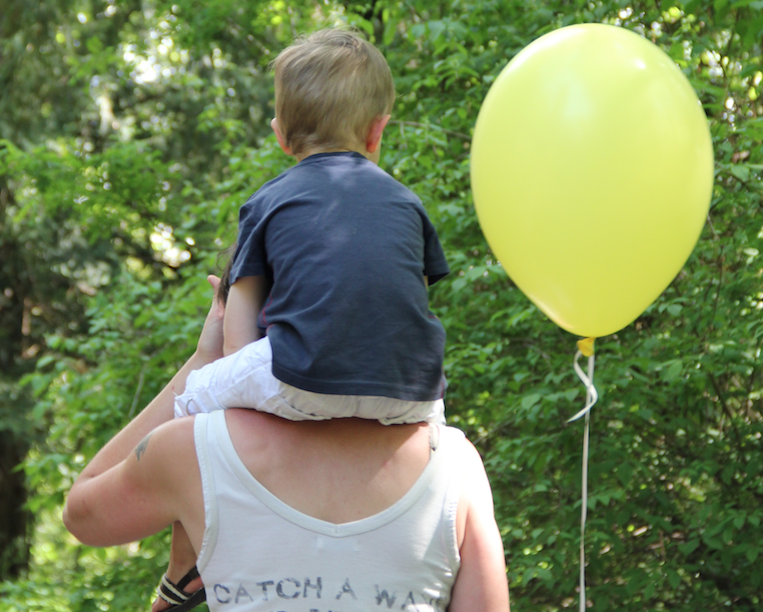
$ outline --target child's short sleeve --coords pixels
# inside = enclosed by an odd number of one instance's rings
[[[263,207],[258,205],[257,193],[241,207],[239,214],[239,227],[237,244],[230,275],[230,284],[236,283],[236,279],[253,276],[267,275],[269,271],[268,267],[264,241],[264,234],[265,220],[261,213]]]
[[[430,286],[447,275],[450,271],[443,249],[435,229],[428,217],[424,215],[423,222],[424,244],[424,275],[428,277],[428,282]]]

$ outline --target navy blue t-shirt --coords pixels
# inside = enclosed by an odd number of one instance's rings
[[[267,333],[273,349],[273,375],[281,381],[304,390],[325,394],[382,396],[421,402],[441,398],[444,390],[443,364],[445,332],[441,323],[429,310],[424,275],[432,284],[450,272],[439,239],[418,197],[364,156],[351,152],[313,154],[262,187],[240,208],[239,239],[231,274],[231,284],[241,277],[265,275],[271,289],[257,325]]]

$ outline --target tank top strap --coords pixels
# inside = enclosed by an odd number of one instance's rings
[[[437,481],[433,484],[433,488],[440,491],[442,502],[442,509],[443,519],[442,526],[446,553],[452,566],[456,568],[460,567],[460,553],[458,545],[457,526],[457,517],[459,504],[464,487],[464,477],[465,455],[467,448],[465,434],[459,429],[438,424],[431,424],[430,431],[435,430],[433,437],[435,447],[432,451],[433,456],[439,456],[442,463],[437,475]]]
[[[201,477],[205,516],[205,528],[201,548],[197,560],[197,568],[202,573],[211,558],[217,543],[219,528],[219,518],[218,501],[216,487],[216,478],[220,478],[220,468],[224,466],[225,461],[215,440],[220,429],[226,427],[224,410],[207,413],[201,413],[195,416],[194,429],[194,440]]]

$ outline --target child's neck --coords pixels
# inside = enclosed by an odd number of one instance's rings
[[[356,152],[370,159],[370,153],[366,150],[359,147],[347,146],[346,147],[330,148],[320,148],[320,147],[305,149],[298,154],[294,155],[298,162],[312,155],[322,153],[345,152]]]

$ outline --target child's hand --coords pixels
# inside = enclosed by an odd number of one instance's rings
[[[219,300],[217,295],[221,278],[211,275],[206,278],[211,285],[214,291],[214,296],[201,333],[197,345],[196,354],[208,362],[215,361],[223,356],[223,345],[224,341],[223,330],[223,322],[225,309],[225,305]]]

